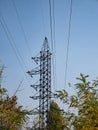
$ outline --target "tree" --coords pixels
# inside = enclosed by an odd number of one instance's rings
[[[63,130],[64,128],[64,118],[62,112],[59,107],[57,103],[53,101],[52,101],[50,105],[50,111],[48,113],[48,123],[47,130]]]
[[[28,115],[32,114],[32,111],[30,111],[23,109],[23,106],[18,106],[17,103],[17,96],[13,95],[14,96],[10,97],[9,96],[6,89],[5,88],[1,88],[1,81],[0,83],[0,130],[19,130],[24,123],[25,122],[27,121],[28,117]],[[2,71],[0,71],[0,80],[2,77]]]
[[[63,112],[60,108],[56,102],[52,101],[50,105],[50,110],[48,112],[47,122],[47,126],[45,126],[47,130],[64,130],[64,121]],[[39,123],[39,119],[38,118],[40,117],[37,116],[33,123],[34,123],[32,127],[32,129],[36,130],[40,129],[38,127]],[[37,114],[39,114],[38,112]]]
[[[65,90],[59,91],[57,92],[60,99],[61,100],[68,106],[68,111],[66,111],[66,117],[65,115],[66,123],[66,128],[77,130],[98,130],[98,91],[97,93],[98,89],[98,79],[97,79],[93,81],[92,82],[92,83],[87,80],[87,78],[90,76],[86,75],[86,76],[82,74],[80,74],[80,78],[77,78],[78,81],[79,79],[79,83],[75,84],[75,87],[77,91],[76,95],[73,95],[69,96],[69,95]],[[76,110],[74,111],[78,113],[75,113],[71,111]]]
[[[24,109],[23,110],[23,106],[18,106],[17,103],[17,97],[15,96],[9,97],[7,93],[7,90],[3,88],[1,88],[0,91],[0,95],[2,95],[2,98],[0,100],[0,130],[18,130],[23,124],[23,123],[27,121],[29,113],[30,115],[31,113],[32,112]]]

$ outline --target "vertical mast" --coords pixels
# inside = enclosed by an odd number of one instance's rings
[[[42,128],[46,129],[44,128],[46,127],[48,122],[47,119],[47,114],[49,110],[50,106],[51,98],[51,55],[50,50],[48,45],[48,41],[46,37],[45,38],[42,49],[41,48],[40,55],[40,82],[39,97],[40,97],[39,100],[39,109],[41,113],[40,118],[40,123],[43,123],[39,125],[41,126],[42,124]]]
[[[39,61],[40,62],[40,66],[38,69],[38,67],[27,72],[32,78],[34,74],[35,75],[39,74],[40,76],[40,81],[39,85],[31,85],[31,87],[32,87],[37,91],[39,87],[39,95],[37,96],[32,96],[31,98],[35,99],[33,100],[39,99],[39,129],[44,130],[48,129],[47,128],[48,120],[47,121],[48,114],[49,108],[50,110],[51,96],[51,53],[49,47],[47,38],[45,36],[45,38],[42,48],[40,52],[40,56],[38,57],[32,57],[32,58],[36,63],[37,65]]]

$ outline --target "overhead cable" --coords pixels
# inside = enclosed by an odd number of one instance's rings
[[[30,49],[28,41],[23,27],[20,17],[19,13],[14,0],[11,0],[16,13],[17,17],[21,30],[23,33],[24,38],[26,47],[27,47],[29,53],[31,56],[31,49]]]
[[[27,77],[24,68],[23,68],[23,64],[24,64],[25,69],[27,69],[27,67],[21,55],[20,55],[19,50],[16,48],[16,46],[15,46],[15,42],[3,17],[2,13],[0,12],[0,16],[2,17],[0,18],[0,22],[3,29],[3,28],[7,38],[11,47],[12,47],[12,49],[18,61],[18,62],[23,72],[23,71],[26,77],[27,80]],[[24,63],[22,64],[22,63]],[[14,44],[14,45],[13,45]]]
[[[50,23],[50,30],[51,36],[51,40],[52,54],[52,58],[53,72],[53,80],[54,90],[55,88],[55,74],[54,70],[55,72],[54,67],[54,44],[53,35],[54,37],[53,33],[53,30],[54,29],[56,28],[54,27],[53,29],[53,26],[54,25],[55,25],[55,22],[52,16],[52,9],[51,0],[49,0],[49,9]],[[54,31],[54,33],[55,35],[55,30]],[[54,16],[54,15],[53,14],[53,16]]]
[[[52,0],[53,4],[53,32],[54,46],[54,55],[53,59],[54,65],[54,72],[55,78],[54,76],[55,80],[54,82],[55,86],[53,87],[58,87],[56,86],[57,84],[57,79],[56,75],[57,77],[56,72],[56,45],[55,32],[55,4],[54,0]]]
[[[68,31],[67,44],[67,50],[66,55],[66,59],[65,72],[65,84],[64,88],[65,90],[67,79],[67,73],[68,65],[69,51],[70,40],[71,30],[71,25],[72,17],[72,13],[73,1],[71,0],[70,3],[70,11],[69,18]]]

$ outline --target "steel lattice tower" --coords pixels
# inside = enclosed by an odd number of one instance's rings
[[[39,95],[37,96],[32,96],[31,98],[35,99],[39,99],[39,129],[43,130],[47,130],[46,129],[48,122],[47,118],[48,116],[48,112],[50,108],[51,98],[51,53],[49,47],[47,38],[45,36],[45,38],[42,48],[40,52],[40,56],[38,57],[32,57],[32,58],[38,65],[38,61],[40,62],[40,66],[38,70],[38,68],[36,68],[32,70],[27,72],[32,78],[33,75],[40,74],[40,81],[39,85],[31,85],[36,91],[39,86]]]

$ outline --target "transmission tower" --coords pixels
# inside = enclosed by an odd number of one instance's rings
[[[39,99],[39,129],[44,130],[46,130],[48,123],[47,116],[48,118],[48,112],[50,108],[51,98],[51,53],[49,47],[47,38],[45,36],[45,38],[42,48],[40,52],[40,56],[36,57],[32,57],[32,59],[37,63],[35,64],[40,64],[39,67],[38,67],[27,72],[32,78],[34,74],[35,75],[39,74],[40,76],[40,80],[39,78],[40,83],[39,84],[31,85],[31,87],[32,87],[37,91],[39,91],[39,95],[37,96],[32,96],[31,98],[35,100],[38,99]]]

